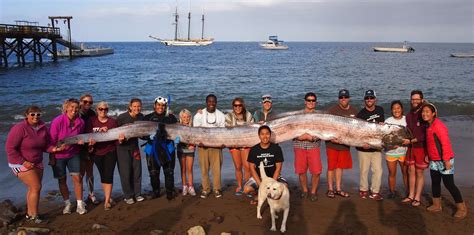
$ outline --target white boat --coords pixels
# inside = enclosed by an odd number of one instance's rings
[[[260,43],[260,47],[264,49],[273,50],[287,50],[288,48],[288,46],[284,44],[283,45],[283,41],[279,41],[277,36],[269,36],[269,38],[266,42],[262,43]]]
[[[405,41],[402,47],[403,48],[399,48],[381,47],[373,47],[372,49],[376,52],[395,52],[406,53],[415,52],[415,50],[413,47],[409,46],[407,42]]]
[[[469,52],[471,53],[453,53],[452,52],[451,57],[464,58],[474,58],[474,52]]]
[[[201,19],[202,23],[202,27],[201,38],[199,39],[192,39],[190,36],[191,11],[188,12],[188,36],[186,39],[180,38],[178,38],[178,23],[179,17],[178,12],[178,8],[176,5],[175,15],[174,13],[175,19],[175,23],[174,21],[175,29],[175,35],[174,39],[161,39],[150,35],[149,37],[157,40],[164,44],[166,46],[207,46],[212,44],[214,40],[213,38],[204,38],[204,12]]]
[[[74,57],[86,57],[101,56],[111,54],[115,53],[113,48],[109,48],[97,47],[91,48],[85,47],[83,43],[81,43],[81,49],[73,49],[71,50],[73,58]],[[57,52],[57,56],[60,57],[69,57],[69,49],[63,49],[65,50],[60,50]]]

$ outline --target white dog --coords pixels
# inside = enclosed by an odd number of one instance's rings
[[[261,212],[261,207],[268,198],[268,203],[270,208],[272,223],[271,231],[276,231],[275,219],[279,217],[275,214],[278,212],[283,211],[283,218],[281,227],[280,232],[284,233],[286,230],[286,223],[290,207],[290,202],[289,204],[290,197],[289,190],[285,184],[277,181],[272,178],[267,176],[264,169],[263,161],[261,161],[259,167],[261,179],[261,183],[259,187],[258,194],[257,219],[262,219]]]

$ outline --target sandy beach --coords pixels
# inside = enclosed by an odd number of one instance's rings
[[[357,193],[358,187],[358,161],[354,154],[354,167],[343,179],[345,189],[351,194],[351,198],[340,198],[330,199],[325,196],[327,184],[324,170],[318,192],[319,199],[315,202],[299,198],[300,192],[294,177],[289,181],[291,197],[291,207],[287,225],[287,234],[460,234],[474,234],[474,220],[472,213],[474,198],[474,186],[472,182],[473,173],[470,169],[474,163],[470,157],[473,150],[473,122],[471,117],[452,117],[446,122],[450,131],[456,158],[456,180],[470,211],[464,220],[456,221],[452,216],[455,211],[454,203],[444,186],[442,199],[443,211],[435,214],[427,212],[425,208],[430,204],[430,185],[429,174],[426,173],[426,182],[421,206],[417,208],[401,203],[401,198],[378,201],[359,198]],[[62,206],[61,197],[53,192],[42,192],[41,211],[49,220],[49,224],[37,225],[26,223],[21,219],[9,227],[9,232],[21,226],[44,227],[49,229],[52,234],[92,233],[97,234],[150,234],[151,231],[160,230],[166,234],[185,234],[189,228],[199,225],[203,227],[207,234],[219,234],[226,232],[233,234],[276,234],[280,232],[270,232],[271,220],[268,204],[263,207],[263,220],[256,219],[256,206],[249,203],[250,199],[244,196],[237,197],[233,194],[234,182],[232,178],[226,177],[223,182],[224,197],[217,200],[213,195],[206,199],[180,195],[170,202],[164,197],[147,200],[131,205],[124,204],[120,192],[115,192],[114,197],[118,204],[109,211],[103,211],[103,204],[96,206],[88,206],[89,213],[82,215],[75,213],[68,215],[62,215]],[[387,195],[386,170],[385,162],[382,194]],[[293,165],[288,163],[285,167],[285,174],[291,174]],[[288,143],[283,144],[287,158],[291,157]],[[94,224],[103,225],[98,229],[92,229]],[[276,228],[280,228],[281,216]],[[148,173],[144,171],[144,177],[148,177]],[[2,234],[8,231],[3,227]],[[399,185],[399,192],[403,192]],[[327,161],[323,156],[323,162]]]

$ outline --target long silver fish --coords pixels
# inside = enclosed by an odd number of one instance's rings
[[[396,125],[372,123],[363,120],[322,113],[310,113],[308,114],[299,114],[291,116],[285,116],[268,122],[267,125],[272,129],[272,141],[278,143],[293,139],[306,133],[317,137],[323,140],[328,140],[337,139],[340,143],[352,146],[362,147],[366,144],[373,148],[381,149],[386,148],[388,149],[401,144],[403,139],[409,137],[404,127]],[[260,142],[257,133],[259,126],[258,124],[228,128],[217,128],[191,127],[174,124],[162,124],[168,135],[169,139],[174,139],[179,136],[181,142],[210,147],[250,147]],[[142,121],[129,125],[111,129],[107,132],[99,133],[82,134],[64,139],[61,143],[70,144],[75,144],[81,139],[86,142],[91,138],[98,142],[109,141],[118,139],[119,134],[122,133],[128,138],[148,136],[156,133],[159,124],[155,122],[146,122]]]

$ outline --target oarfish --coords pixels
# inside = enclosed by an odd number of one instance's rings
[[[336,140],[340,143],[352,146],[362,147],[366,144],[373,148],[391,148],[398,145],[401,145],[404,138],[408,138],[408,134],[405,128],[397,125],[373,123],[358,119],[333,115],[324,113],[309,113],[282,117],[268,122],[267,124],[272,131],[272,142],[278,143],[293,139],[306,133],[317,137],[323,140]],[[214,128],[198,127],[190,127],[177,124],[161,124],[161,126],[167,133],[169,139],[173,140],[178,136],[181,142],[186,143],[209,147],[250,147],[260,142],[257,131],[260,125],[255,124],[246,126]],[[91,138],[97,142],[108,141],[117,139],[120,133],[124,134],[126,138],[141,137],[151,135],[156,133],[159,124],[155,122],[145,122],[141,121],[133,124],[112,129],[104,133],[99,133],[83,134],[67,138],[62,141],[66,144],[75,144],[80,138],[86,142]]]

